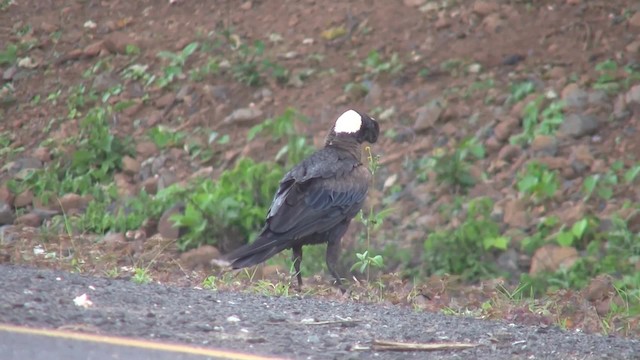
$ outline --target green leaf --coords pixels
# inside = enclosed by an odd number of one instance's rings
[[[556,239],[559,245],[567,247],[572,245],[574,241],[574,236],[571,232],[565,231],[561,231],[558,235]]]
[[[572,232],[576,239],[581,239],[584,235],[588,227],[588,220],[585,218],[582,219],[574,223],[572,227]]]
[[[593,193],[599,180],[599,175],[591,175],[587,177],[586,177],[583,182],[583,190],[585,193],[585,201],[589,199]]]
[[[383,261],[383,257],[380,255],[376,255],[375,257],[371,258],[371,260],[372,264],[376,267],[381,268],[384,266]]]
[[[497,237],[493,237],[485,238],[483,241],[483,245],[486,250],[488,250],[492,248],[495,248],[501,250],[506,250],[508,246],[510,239],[507,237],[503,236],[499,236]]]
[[[524,177],[518,181],[517,186],[519,191],[522,192],[529,192],[538,184],[538,180],[536,177],[532,176],[526,176]]]
[[[182,58],[185,60],[195,52],[199,46],[199,43],[197,42],[193,42],[189,44],[182,50]]]
[[[625,172],[624,177],[626,183],[629,184],[633,183],[640,172],[640,165],[635,165]]]

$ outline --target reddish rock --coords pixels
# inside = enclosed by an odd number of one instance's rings
[[[181,214],[184,210],[184,205],[178,204],[167,210],[163,214],[158,222],[158,232],[163,238],[168,239],[178,239],[180,230],[178,227],[174,227],[174,222],[170,220],[170,217],[175,214]]]
[[[479,15],[484,16],[485,16],[498,11],[499,10],[499,6],[496,2],[492,1],[489,1],[479,0],[474,3],[473,8],[473,12]]]
[[[11,207],[15,206],[14,205],[14,202],[15,196],[8,188],[6,184],[2,184],[1,186],[0,184],[0,202],[3,202],[7,204]]]
[[[533,256],[529,273],[532,275],[542,272],[554,272],[562,268],[569,268],[578,260],[579,256],[577,250],[572,247],[563,247],[552,244],[547,244],[536,250]]]
[[[140,163],[135,159],[129,156],[124,156],[122,159],[122,169],[124,173],[128,175],[133,176],[137,175],[140,171]]]
[[[526,205],[523,199],[508,199],[504,204],[504,208],[503,210],[504,214],[503,218],[503,222],[511,227],[523,229],[528,227],[530,222],[530,215],[528,214]]]
[[[25,207],[33,204],[34,195],[32,191],[30,190],[25,190],[25,191],[17,195],[14,200],[14,207],[19,208]]]
[[[183,267],[189,270],[205,270],[210,269],[212,264],[212,260],[221,258],[221,255],[219,251],[216,247],[209,245],[203,245],[195,249],[190,250],[184,253],[180,257],[180,262]]]
[[[58,199],[59,204],[58,205],[61,210],[68,214],[70,212],[78,212],[86,206],[88,202],[88,200],[77,194],[73,193],[67,193]]]
[[[16,218],[14,224],[17,225],[21,225],[31,227],[39,227],[42,223],[43,219],[38,215],[34,213],[30,213],[23,215]]]
[[[128,45],[136,45],[136,41],[126,34],[121,32],[113,32],[106,37],[104,41],[104,47],[110,52],[116,54],[125,54]]]
[[[520,122],[518,118],[513,117],[509,117],[497,124],[494,129],[494,133],[496,138],[501,141],[505,141],[509,139],[509,138],[519,127]]]

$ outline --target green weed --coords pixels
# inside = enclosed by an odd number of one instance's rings
[[[423,272],[428,276],[434,274],[446,274],[459,275],[466,279],[472,279],[487,278],[499,274],[494,265],[492,252],[506,250],[510,241],[508,237],[501,235],[500,226],[490,216],[493,209],[493,202],[489,197],[474,198],[468,203],[468,207],[460,225],[450,229],[439,229],[431,233],[424,242],[422,258],[424,263]],[[458,212],[463,210],[457,206],[451,210]]]
[[[162,51],[157,54],[157,56],[168,61],[170,64],[163,69],[163,75],[157,79],[157,84],[162,88],[167,86],[173,82],[176,78],[184,75],[183,69],[188,59],[199,47],[199,42],[192,42],[186,46],[180,51],[175,53],[167,51]]]
[[[535,161],[531,161],[527,165],[526,169],[518,173],[517,187],[518,191],[528,196],[536,203],[540,203],[553,198],[559,187],[559,181],[557,177],[557,172],[548,170],[546,166]]]
[[[470,172],[470,167],[476,160],[484,158],[485,154],[484,146],[475,138],[467,138],[459,143],[452,151],[446,152],[441,152],[432,157],[426,164],[427,168],[436,173],[436,179],[439,184],[445,183],[454,187],[456,191],[464,191],[468,188],[476,184],[476,180]]]

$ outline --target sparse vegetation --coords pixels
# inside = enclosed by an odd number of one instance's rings
[[[468,201],[466,211],[462,208],[462,204],[458,202],[442,210],[449,216],[461,218],[460,225],[446,229],[440,229],[430,233],[424,243],[422,260],[424,264],[422,270],[426,276],[434,274],[454,274],[459,275],[466,279],[485,279],[499,274],[498,270],[490,260],[492,251],[503,251],[507,249],[510,239],[502,235],[498,224],[491,217],[493,202],[488,198],[478,198]]]
[[[225,251],[231,242],[250,242],[259,230],[283,171],[310,154],[317,122],[338,107],[360,107],[380,118],[385,137],[365,154],[376,184],[345,242],[342,265],[367,281],[355,281],[352,299],[368,301],[389,301],[421,308],[439,308],[450,314],[505,318],[511,310],[552,319],[552,323],[567,329],[580,328],[567,306],[600,276],[611,276],[607,306],[598,307],[598,332],[636,336],[640,311],[640,262],[637,187],[640,168],[636,143],[640,77],[635,39],[620,40],[629,27],[589,22],[583,45],[575,24],[551,24],[561,33],[540,33],[541,42],[527,44],[523,60],[501,61],[493,57],[523,52],[522,45],[487,43],[495,52],[488,63],[477,58],[477,45],[467,47],[468,32],[487,23],[473,20],[461,28],[456,16],[467,14],[458,2],[438,3],[437,12],[447,23],[426,39],[411,29],[391,35],[369,20],[370,10],[357,13],[357,22],[313,23],[314,32],[299,32],[294,15],[290,31],[248,31],[247,24],[233,20],[183,22],[179,11],[166,17],[181,24],[180,45],[162,29],[147,41],[106,48],[105,41],[115,32],[141,34],[141,22],[107,19],[70,34],[69,25],[57,19],[35,23],[29,19],[3,24],[6,35],[0,49],[0,159],[2,163],[0,205],[8,204],[11,220],[37,215],[38,234],[0,247],[15,262],[47,261],[81,273],[99,267],[96,273],[117,279],[125,273],[138,284],[161,278],[155,274],[177,266],[180,253],[207,243]],[[169,222],[179,228],[179,239],[168,242],[167,261],[159,267],[147,267],[153,240],[132,241],[127,232],[145,230],[152,236],[159,227],[150,225],[176,204],[180,210]],[[231,273],[207,278],[198,285],[211,290],[245,287],[249,278],[255,292],[280,296],[294,294],[284,276],[267,274],[264,281]],[[555,138],[566,117],[585,114],[598,119],[598,131],[576,138]],[[425,130],[416,125],[416,109],[435,98],[441,104],[434,125]],[[305,247],[304,276],[324,270],[324,246]],[[432,299],[420,304],[422,286],[461,295],[445,305]],[[482,282],[482,299],[454,306],[474,284],[501,277],[498,287]],[[504,199],[521,201],[523,222],[505,220]],[[222,121],[237,108],[258,108],[263,115],[230,122]],[[628,6],[611,5],[609,22],[628,21],[634,13]],[[549,251],[549,272],[529,273],[542,248]],[[555,248],[575,250],[575,260],[558,267],[552,255]],[[60,204],[64,195],[79,195],[83,205],[68,212]],[[24,2],[1,0],[0,12],[23,11]],[[497,137],[496,120],[515,120],[504,137]],[[536,137],[554,140],[553,149],[533,150]],[[291,267],[288,252],[269,261],[280,269]],[[510,4],[528,15],[539,6],[534,1]],[[135,149],[142,141],[155,144],[151,155]],[[603,46],[611,58],[583,51]],[[132,158],[141,169],[125,169],[123,158]],[[466,282],[463,290],[446,287],[459,279]],[[560,157],[567,168],[551,166]],[[425,7],[419,16],[436,15]],[[383,167],[371,151],[382,154]],[[245,9],[234,16],[252,16]],[[511,29],[510,17],[500,17]],[[190,177],[202,168],[204,176]],[[559,45],[568,51],[550,51]],[[104,235],[119,235],[107,242]]]
[[[548,169],[545,165],[534,161],[528,163],[526,169],[520,172],[517,183],[517,187],[518,191],[528,196],[536,203],[542,203],[547,200],[552,199],[559,187],[559,183],[557,177],[557,173]]]
[[[476,138],[469,138],[462,141],[450,151],[443,149],[439,149],[434,156],[427,161],[426,168],[427,171],[432,170],[436,175],[436,181],[441,184],[451,185],[456,192],[463,191],[476,184],[477,180],[470,171],[470,166],[477,160],[484,158],[485,154],[484,146],[478,142]]]

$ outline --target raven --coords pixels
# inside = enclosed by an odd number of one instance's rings
[[[234,269],[249,267],[263,262],[285,249],[292,248],[292,258],[298,282],[298,288],[302,289],[302,278],[300,272],[303,245],[327,243],[326,254],[327,267],[339,287],[342,283],[336,268],[340,250],[340,242],[351,221],[362,207],[366,197],[372,173],[361,162],[362,142],[376,143],[379,133],[379,125],[374,119],[367,115],[354,110],[348,110],[339,117],[326,138],[325,146],[292,168],[281,181],[267,215],[265,224],[255,241],[238,248],[225,256]]]

